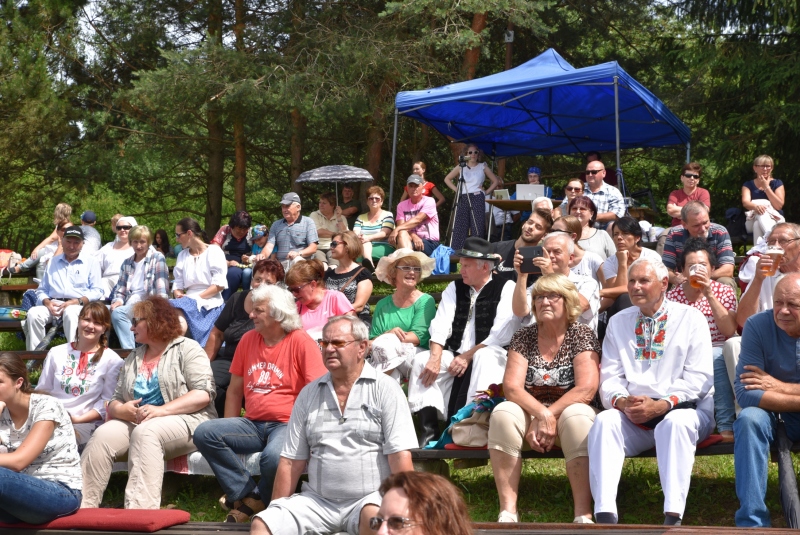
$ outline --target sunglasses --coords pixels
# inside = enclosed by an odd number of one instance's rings
[[[120,225],[116,226],[116,230],[119,231],[125,230],[128,231],[133,227],[131,226],[118,226]]]
[[[331,346],[335,349],[341,349],[352,343],[356,342],[356,340],[345,341],[343,340],[326,340],[322,339],[318,341],[319,346],[324,350]]]
[[[700,176],[699,174],[685,173],[684,172],[683,176],[690,179],[694,179],[699,180]]]
[[[592,175],[593,176],[605,170],[601,169],[598,169],[600,170],[587,170],[584,172],[588,175]]]
[[[479,151],[467,151],[467,154],[470,155],[475,154],[479,154]]]
[[[339,245],[343,243],[344,242],[338,241],[331,241],[330,244],[330,248],[335,248]]]
[[[139,318],[135,317],[130,319],[133,326],[136,326],[140,321],[144,321],[145,319],[143,318]]]
[[[287,289],[293,294],[299,293],[303,288],[310,284],[310,282],[307,282],[307,283],[297,286],[288,287]],[[333,241],[331,245],[333,246]]]
[[[382,202],[382,198],[380,197],[368,197],[368,199],[366,200],[377,202]]]
[[[567,187],[566,186],[565,191],[572,192],[582,192],[584,188],[580,187]]]
[[[411,519],[398,516],[392,516],[386,519],[376,516],[369,519],[369,526],[371,530],[378,531],[383,523],[386,522],[389,529],[397,531],[418,525],[411,522]]]

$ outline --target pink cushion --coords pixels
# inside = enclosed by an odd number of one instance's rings
[[[122,531],[150,533],[173,526],[189,522],[190,514],[185,511],[174,509],[146,510],[124,509],[90,508],[88,509],[79,509],[75,514],[59,518],[47,523],[39,525],[33,525],[25,523],[9,524],[0,523],[0,527],[16,528],[49,529],[67,530],[72,529],[92,531]]]
[[[702,449],[711,446],[720,442],[723,440],[723,436],[718,434],[710,435],[704,440],[697,444],[696,449]]]

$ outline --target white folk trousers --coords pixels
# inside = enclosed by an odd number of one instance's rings
[[[441,360],[439,374],[433,384],[428,387],[424,386],[420,379],[421,374],[430,357],[430,351],[419,352],[414,358],[409,380],[408,393],[409,405],[412,412],[416,412],[425,407],[435,407],[439,414],[439,418],[443,420],[446,418],[454,377],[448,373],[447,369],[455,356],[451,351],[443,350]],[[476,392],[487,389],[491,384],[502,384],[507,360],[507,352],[500,346],[487,346],[477,351],[473,357],[473,366],[467,398],[468,403],[472,402]]]
[[[595,503],[595,514],[602,512],[618,514],[616,502],[618,487],[625,457],[631,457],[655,447],[661,485],[665,496],[664,511],[683,515],[690,484],[695,455],[696,445],[710,434],[714,426],[713,416],[703,411],[690,409],[673,410],[652,430],[645,430],[630,422],[622,412],[617,410],[606,410],[597,415],[588,438],[591,492]]]

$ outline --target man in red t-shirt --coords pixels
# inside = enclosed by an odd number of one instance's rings
[[[208,462],[226,494],[220,501],[224,508],[230,509],[226,522],[248,522],[252,516],[265,508],[271,494],[287,424],[296,398],[303,386],[327,373],[318,345],[303,329],[293,296],[287,291],[276,286],[263,285],[252,291],[254,329],[243,336],[237,348],[230,368],[231,380],[227,392],[224,418],[205,422],[197,427],[193,439],[197,448]],[[261,477],[258,486],[238,454],[249,454],[261,452],[259,463]],[[243,398],[246,416],[239,417]]]

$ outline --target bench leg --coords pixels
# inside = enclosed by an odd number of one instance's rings
[[[417,460],[413,461],[414,471],[431,473],[443,476],[444,477],[449,478],[449,465],[444,460],[438,459],[434,459],[432,460]]]

